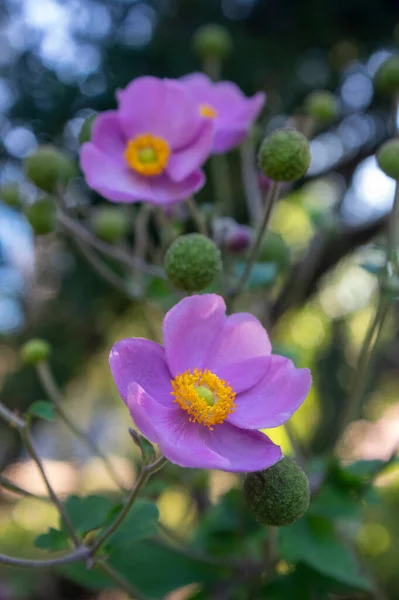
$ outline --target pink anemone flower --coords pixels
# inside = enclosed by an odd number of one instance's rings
[[[97,117],[93,129],[91,141],[82,146],[80,163],[88,185],[111,202],[133,202],[142,201],[162,205],[184,200],[204,186],[205,177],[201,167],[210,154],[212,142],[212,123],[200,116],[197,106],[186,87],[180,82],[152,77],[139,77],[117,93],[118,105],[117,110],[106,111]]]
[[[115,344],[110,353],[110,365],[119,393],[125,402],[136,425],[143,435],[158,446],[165,457],[174,463],[183,467],[216,469],[234,472],[250,472],[266,469],[282,458],[282,451],[259,429],[276,427],[287,421],[303,402],[310,390],[311,378],[309,370],[296,368],[292,362],[284,357],[271,354],[271,345],[266,332],[258,320],[250,314],[240,313],[227,316],[224,300],[218,295],[208,294],[188,297],[182,300],[166,314],[163,325],[164,346],[141,338],[124,339]]]
[[[223,81],[215,83],[206,75],[202,73],[194,73],[180,78],[190,91],[198,106],[200,114],[214,122],[214,131],[213,152],[217,154],[227,152],[241,143],[247,136],[250,128],[258,117],[264,105],[266,96],[263,92],[259,92],[250,98],[246,97],[237,85],[231,82]]]

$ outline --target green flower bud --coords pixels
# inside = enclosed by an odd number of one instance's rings
[[[202,59],[216,59],[221,60],[227,57],[231,53],[233,46],[232,38],[227,29],[220,25],[216,24],[210,24],[199,27],[194,34],[193,41],[194,52]]]
[[[40,235],[48,234],[54,231],[56,224],[56,212],[55,201],[51,197],[47,197],[38,200],[27,208],[25,213],[27,219],[35,234]]]
[[[9,183],[3,185],[0,189],[0,197],[1,201],[8,206],[14,208],[20,208],[22,204],[22,198],[20,190],[19,185],[15,183]]]
[[[381,146],[377,152],[377,161],[379,166],[384,173],[395,180],[399,180],[399,138],[388,141]]]
[[[289,459],[284,458],[267,470],[247,474],[244,483],[244,492],[247,503],[258,521],[264,524],[278,527],[290,525],[303,516],[309,505],[310,497],[309,482],[307,476],[297,464]]]
[[[123,239],[127,235],[128,229],[128,222],[124,213],[119,207],[101,207],[95,211],[91,219],[93,231],[101,239],[109,243],[116,243]]]
[[[76,173],[76,165],[69,155],[53,146],[45,145],[40,147],[32,154],[25,159],[25,171],[30,180],[39,188],[50,193],[56,191],[58,185],[65,185],[75,177]]]
[[[79,136],[79,141],[80,145],[87,142],[91,141],[92,129],[97,115],[93,115],[91,116],[85,120],[80,131]]]
[[[259,166],[264,175],[275,181],[285,182],[294,181],[302,177],[306,172],[310,164],[311,158],[311,154],[308,140],[303,134],[295,129],[279,129],[263,140],[258,155]]]
[[[21,356],[23,363],[31,365],[35,365],[43,361],[47,360],[50,355],[51,351],[51,346],[44,340],[37,338],[28,341],[22,346],[21,351]]]
[[[327,90],[313,91],[307,98],[305,102],[305,107],[308,114],[317,119],[324,122],[328,122],[332,121],[337,117],[338,111],[338,101],[336,96]]]
[[[258,260],[261,262],[267,262],[274,263],[279,267],[279,271],[284,271],[290,266],[290,249],[283,239],[281,235],[268,231],[262,241]]]
[[[211,284],[221,269],[222,265],[220,252],[213,241],[202,235],[198,234],[189,234],[180,237],[172,243],[165,256],[165,269],[169,280],[176,288],[190,292],[202,290]]]
[[[382,94],[389,95],[395,95],[399,93],[399,55],[393,55],[386,60],[379,68],[374,79],[376,90]]]

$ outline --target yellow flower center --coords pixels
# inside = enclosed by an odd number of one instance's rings
[[[200,110],[201,116],[213,119],[217,117],[218,114],[215,108],[214,109],[211,105],[205,104],[201,104],[200,106]]]
[[[236,407],[234,403],[236,394],[228,383],[218,377],[208,369],[203,370],[195,368],[193,371],[187,370],[182,374],[178,374],[171,382],[173,390],[171,393],[175,398],[175,402],[184,410],[189,414],[189,421],[201,423],[212,430],[214,425],[219,424],[224,422],[228,415],[235,411]]]
[[[130,167],[141,175],[149,177],[159,175],[163,172],[168,162],[171,151],[169,145],[163,138],[155,136],[151,134],[141,134],[128,141],[124,155],[126,160]]]

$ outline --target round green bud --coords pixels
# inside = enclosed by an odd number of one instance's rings
[[[376,90],[382,94],[389,95],[395,95],[399,93],[399,55],[393,55],[386,60],[379,68],[377,71],[374,79]]]
[[[72,158],[66,153],[50,145],[43,145],[32,154],[25,159],[25,170],[28,178],[39,188],[50,193],[56,191],[58,185],[65,185],[75,177],[76,173],[76,165]]]
[[[79,134],[79,141],[80,145],[90,141],[91,139],[92,131],[95,120],[97,115],[92,115],[84,121]]]
[[[381,146],[377,152],[377,161],[379,166],[384,173],[395,180],[399,180],[399,138],[388,141]]]
[[[284,271],[290,266],[290,249],[283,239],[282,236],[276,233],[270,231],[267,232],[262,241],[259,254],[259,262],[266,262],[275,263],[278,267],[280,271]]]
[[[309,505],[310,498],[309,481],[302,469],[294,461],[284,458],[267,470],[247,474],[244,483],[244,491],[246,502],[258,521],[266,525],[279,527],[290,525],[303,516]]]
[[[275,181],[284,182],[294,181],[302,177],[306,172],[310,164],[311,159],[311,155],[309,143],[307,139],[303,134],[295,129],[279,129],[264,139],[260,147],[258,155],[259,167],[265,176]]]
[[[227,29],[220,25],[216,24],[209,24],[202,26],[195,31],[193,38],[193,45],[195,53],[202,59],[224,59],[231,53],[233,46],[232,38]]]
[[[168,278],[173,285],[177,288],[188,292],[199,291],[205,288],[211,284],[221,269],[222,265],[220,252],[216,245],[208,238],[200,234],[188,234],[180,237],[172,243],[165,256],[165,270]]]
[[[19,185],[15,183],[8,183],[1,186],[0,191],[0,198],[3,203],[12,208],[20,208],[23,203]]]
[[[334,94],[326,90],[321,90],[319,91],[314,91],[306,98],[305,105],[306,110],[309,115],[323,122],[329,122],[334,120],[338,114],[338,99]]]
[[[117,207],[101,207],[95,211],[91,219],[92,227],[95,234],[101,239],[109,243],[116,243],[122,240],[127,234],[129,225],[123,210]]]
[[[55,201],[51,197],[47,197],[38,200],[33,204],[27,207],[25,214],[28,221],[36,235],[43,235],[48,234],[54,231],[56,224],[56,212]]]
[[[50,355],[51,351],[51,346],[44,340],[37,338],[28,341],[22,346],[20,354],[23,362],[30,365],[35,365],[43,361],[47,360]]]

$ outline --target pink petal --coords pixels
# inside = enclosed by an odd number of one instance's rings
[[[168,431],[174,428],[177,421],[178,423],[181,416],[181,409],[171,404],[169,408],[156,402],[140,385],[132,382],[129,386],[126,402],[135,425],[144,436],[154,443],[159,443],[160,434]]]
[[[216,426],[212,431],[206,428],[204,438],[208,447],[225,458],[228,462],[228,466],[224,466],[222,470],[233,472],[250,472],[263,470],[268,468],[283,458],[280,447],[276,445],[264,434],[257,431],[251,431],[240,429],[226,422]]]
[[[271,350],[271,345],[267,333],[259,321],[253,315],[246,313],[237,313],[225,318],[222,330],[208,359],[207,367],[231,385],[236,393],[248,389],[257,383],[263,376],[269,365],[269,357]]]
[[[168,365],[173,376],[195,367],[199,369],[205,368],[208,364],[210,355],[224,324],[226,307],[224,301],[220,296],[213,294],[190,296],[183,299],[166,314],[163,324],[163,331],[164,343]]]
[[[205,176],[201,170],[197,170],[184,180],[178,183],[173,181],[165,174],[155,177],[144,177],[139,175],[123,163],[117,163],[112,155],[108,155],[91,143],[83,144],[80,157],[80,163],[88,185],[104,197],[113,202],[125,202],[129,203],[141,201],[162,205],[184,200],[202,188],[205,182]]]
[[[127,338],[116,343],[112,348],[109,359],[111,370],[121,397],[127,403],[128,399],[129,387],[133,383],[138,384],[158,403],[171,407],[173,400],[171,393],[172,389],[170,381],[171,377],[165,358],[165,352],[162,346],[146,339],[138,338]]]
[[[252,388],[238,395],[236,399],[236,411],[228,416],[228,421],[238,427],[249,429],[259,429],[276,427],[286,422],[301,405],[307,396],[311,386],[311,375],[309,369],[299,369],[295,367],[291,360],[284,357],[274,355],[269,357],[269,369],[259,383]]]
[[[127,141],[121,128],[117,111],[107,111],[97,116],[94,123],[91,139],[92,143],[106,154],[110,155],[120,162],[124,162],[124,157],[123,159]]]
[[[173,181],[180,182],[192,173],[193,170],[197,169],[205,162],[209,155],[212,147],[213,131],[213,122],[210,120],[204,120],[196,140],[192,141],[189,146],[182,150],[174,153],[170,158],[166,169],[168,174]]]
[[[118,93],[119,113],[123,129],[127,137],[131,138],[139,134],[149,133],[161,137],[167,141],[173,149],[180,149],[185,147],[196,137],[202,121],[198,113],[197,106],[185,86],[181,82],[151,77],[140,77],[131,82],[126,88]]]

